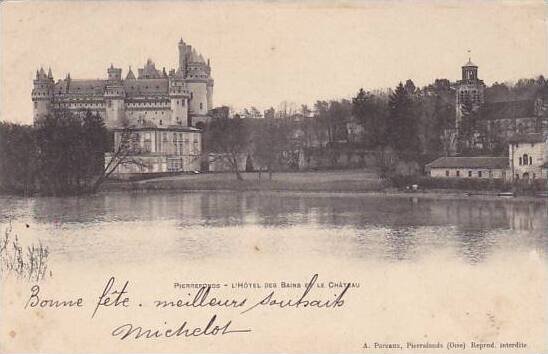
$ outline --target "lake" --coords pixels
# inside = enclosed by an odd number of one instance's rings
[[[395,196],[374,194],[211,192],[179,193],[174,192],[156,192],[152,193],[116,193],[82,197],[0,198],[0,214],[4,225],[9,219],[22,238],[39,240],[50,248],[52,261],[68,261],[92,259],[107,262],[139,262],[146,258],[193,259],[210,256],[229,258],[245,256],[256,251],[255,247],[247,247],[254,242],[268,256],[287,255],[380,259],[390,262],[405,260],[417,260],[433,252],[446,251],[469,263],[480,262],[498,251],[533,250],[546,250],[547,244],[546,230],[548,215],[547,203],[543,200],[528,200],[498,199],[494,200],[426,198],[419,195]]]
[[[372,346],[374,342],[403,344],[405,352],[417,353],[406,343],[456,343],[477,341],[502,343],[519,341],[527,344],[527,352],[543,351],[545,294],[548,207],[544,200],[457,198],[445,196],[324,193],[174,192],[116,193],[81,197],[49,198],[0,198],[1,227],[10,222],[22,245],[41,243],[49,248],[46,277],[40,282],[42,298],[82,298],[87,306],[81,310],[23,309],[31,286],[25,279],[9,278],[1,295],[0,339],[21,351],[110,352],[173,352],[173,344],[183,351],[239,352],[287,352],[304,345],[303,338],[322,338],[305,342],[309,352],[380,352]],[[159,299],[191,299],[193,291],[175,284],[218,284],[211,297],[261,299],[269,290],[265,284],[277,284],[276,297],[299,298],[303,288],[283,288],[282,284],[306,284],[316,273],[323,288],[314,289],[310,296],[334,300],[345,282],[355,284],[345,295],[345,306],[328,310],[259,308],[247,313],[229,309],[157,309],[150,305]],[[123,341],[110,335],[115,327],[128,322],[146,326],[174,326],[186,319],[199,326],[214,314],[238,327],[253,330],[246,338],[236,335],[220,339]],[[132,306],[127,309],[101,309],[95,318],[89,317],[109,277],[115,277],[117,289],[126,281]]]

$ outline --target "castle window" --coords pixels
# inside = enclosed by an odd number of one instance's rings
[[[445,176],[448,177],[449,177],[449,172],[450,174],[449,170],[446,170],[445,172]]]
[[[456,176],[459,177],[460,177],[460,172],[458,169],[456,172]]]
[[[529,161],[529,158],[527,154],[524,154],[523,157],[523,165],[528,165]]]
[[[478,177],[481,178],[482,176],[482,171],[478,171]]]
[[[163,125],[161,124],[163,123],[161,119],[159,121],[159,125]]]
[[[522,165],[522,157],[519,157],[519,165]]]
[[[529,165],[532,165],[532,156],[529,156]]]
[[[472,171],[468,171],[468,177],[472,177]]]
[[[204,109],[203,108],[203,103],[200,102],[200,110]]]

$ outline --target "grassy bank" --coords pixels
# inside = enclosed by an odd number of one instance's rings
[[[250,172],[242,173],[244,180],[239,182],[233,173],[207,173],[195,175],[183,175],[150,179],[139,181],[110,181],[102,186],[102,190],[106,191],[127,190],[236,190],[265,191],[331,191],[335,192],[372,191],[381,191],[386,187],[385,183],[381,180],[375,172],[370,170],[362,169],[358,170],[327,171],[317,172],[287,172],[273,173],[271,181],[267,173]]]
[[[233,173],[206,173],[194,175],[189,174],[155,178],[137,181],[109,181],[102,186],[102,191],[126,191],[173,190],[191,191],[208,190],[264,191],[332,192],[362,193],[367,192],[385,192],[396,194],[405,192],[407,186],[414,184],[420,185],[418,193],[425,194],[431,193],[438,194],[469,195],[496,195],[500,192],[513,192],[517,195],[533,196],[546,189],[541,180],[531,184],[511,184],[503,181],[484,179],[451,179],[424,177],[397,177],[386,180],[381,179],[374,170],[366,169],[350,170],[295,172],[286,172],[274,173],[271,180],[267,173],[242,173],[243,181],[238,181]]]

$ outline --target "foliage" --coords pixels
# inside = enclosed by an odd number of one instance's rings
[[[270,179],[272,179],[272,174],[275,169],[280,169],[283,163],[283,153],[288,150],[290,143],[290,139],[288,134],[289,130],[285,120],[264,120],[254,136],[253,143],[253,150],[255,158],[263,165],[266,166]]]
[[[38,281],[44,278],[47,268],[47,262],[49,254],[49,250],[39,242],[38,245],[34,244],[27,246],[26,253],[17,236],[13,234],[11,223],[5,229],[3,238],[0,242],[0,276],[5,276],[12,273],[18,277],[34,281]]]
[[[238,163],[239,157],[247,151],[249,143],[249,135],[247,127],[239,116],[232,119],[228,118],[219,118],[211,120],[204,132],[204,151],[213,153],[214,159],[218,160],[222,160],[228,163],[238,180],[243,180],[242,176],[239,170]]]
[[[36,192],[47,195],[57,195],[76,194],[93,191],[94,181],[102,174],[104,163],[104,154],[109,146],[109,135],[101,117],[88,112],[82,117],[63,110],[57,110],[37,121],[34,126],[29,126],[7,123],[0,123],[0,188],[6,192],[28,194]]]
[[[35,192],[36,156],[36,146],[34,142],[34,131],[32,126],[4,122],[0,122],[0,190],[13,192],[27,195]]]
[[[422,189],[428,188],[435,189],[449,189],[473,191],[482,191],[486,190],[503,192],[512,191],[522,194],[534,194],[542,191],[546,191],[546,182],[541,179],[526,181],[512,182],[501,179],[473,178],[439,178],[427,176],[414,176],[392,175],[389,180],[392,186],[398,188],[405,188],[416,183]]]
[[[106,129],[100,116],[88,113],[82,118],[67,111],[60,110],[44,117],[35,124],[35,128],[38,168],[39,172],[37,176],[41,192],[45,194],[57,195],[68,194],[75,194],[85,192],[93,184],[93,180],[102,169],[104,164],[104,153],[106,149]]]
[[[401,82],[392,94],[391,93],[388,107],[389,111],[386,124],[385,139],[386,143],[395,149],[397,153],[403,157],[410,157],[419,153],[419,142],[417,134],[417,128],[416,117],[413,110],[413,101]]]

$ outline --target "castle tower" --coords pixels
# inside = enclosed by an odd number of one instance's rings
[[[213,82],[210,76],[210,69],[202,56],[195,50],[191,50],[190,55],[187,55],[188,62],[187,63],[187,72],[185,79],[187,86],[191,93],[191,97],[189,109],[191,114],[196,115],[207,115],[210,106],[208,103],[208,93],[212,97]],[[210,87],[208,89],[208,83]]]
[[[174,124],[182,126],[189,126],[188,110],[190,94],[186,88],[181,68],[176,73],[172,73],[169,78],[169,95],[171,111],[171,124]]]
[[[121,77],[122,72],[122,68],[114,68],[112,64],[107,70],[108,78],[104,95],[106,106],[106,116],[105,123],[107,127],[121,126],[125,116],[125,92]]]
[[[207,110],[208,112],[213,109],[213,93],[214,81],[212,77],[211,79],[211,70],[210,61],[208,58],[207,63],[207,72],[208,78],[207,85],[206,90],[207,88]]]
[[[34,122],[49,113],[52,106],[53,94],[54,82],[52,73],[50,68],[47,75],[42,67],[40,70],[37,70],[35,80],[33,80],[33,89],[31,94],[33,103],[33,118]]]
[[[179,67],[178,69],[182,72],[183,76],[183,78],[186,74],[186,58],[187,54],[186,50],[187,44],[183,41],[182,37],[178,44],[179,54]]]

